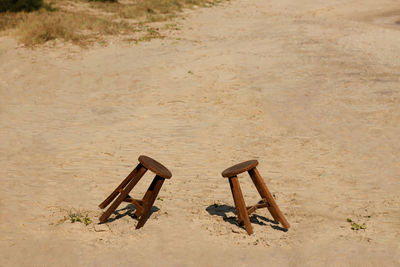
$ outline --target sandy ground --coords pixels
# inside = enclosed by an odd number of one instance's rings
[[[132,45],[118,42],[108,46],[81,50],[69,47],[29,49],[21,48],[12,38],[0,38],[0,266],[344,266],[400,266],[400,22],[400,6],[396,0],[321,1],[235,0],[217,7],[190,11],[186,20],[180,21],[181,29],[164,39]],[[122,204],[118,211],[118,219],[112,220],[100,229],[97,218],[102,212],[97,206],[133,168],[141,154],[153,157],[169,168],[174,176],[164,184],[151,216],[142,229],[135,230],[136,220],[131,217],[133,206]],[[236,223],[234,205],[227,180],[221,177],[221,171],[233,164],[254,158],[260,162],[259,170],[292,227],[286,232],[276,228],[267,209],[258,210],[251,218],[255,234],[249,237]],[[247,204],[254,204],[260,198],[247,175],[240,175],[240,181]],[[68,222],[68,212],[78,209],[89,214],[95,223],[88,226]],[[131,194],[141,197],[153,177],[147,173]],[[367,230],[352,231],[346,217],[367,225]]]

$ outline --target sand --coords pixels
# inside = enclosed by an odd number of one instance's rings
[[[400,266],[400,24],[400,10],[397,0],[319,1],[235,0],[216,7],[187,11],[187,19],[178,21],[181,30],[167,34],[167,38],[134,44],[116,41],[105,47],[77,48],[67,44],[55,47],[45,46],[33,50],[22,47],[11,37],[0,38],[0,266],[352,266]],[[137,220],[132,217],[132,205],[122,204],[111,221],[104,225],[97,225],[101,212],[98,205],[136,165],[140,154],[152,156],[171,170],[173,179],[165,181],[151,216],[143,228],[135,230]],[[252,217],[254,233],[251,237],[236,223],[234,206],[227,179],[221,178],[221,172],[230,165],[255,158],[260,162],[258,169],[292,227],[286,233],[275,226],[267,209],[258,210]],[[255,204],[260,199],[248,175],[239,175],[246,204]],[[78,210],[88,215],[94,222],[89,225],[69,222],[68,212]],[[131,194],[140,198],[154,176],[148,172]],[[364,230],[353,231],[347,218],[368,227]]]

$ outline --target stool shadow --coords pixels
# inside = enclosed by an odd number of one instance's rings
[[[114,218],[110,218],[105,222],[112,222],[118,219],[122,218],[126,216],[130,216],[131,218],[137,220],[138,222],[138,219],[134,214],[136,210],[135,206],[131,204],[129,204],[124,208],[122,208],[114,211],[113,213],[115,216]],[[152,206],[151,211],[150,209],[149,219],[153,213],[159,211],[160,209],[156,206]]]
[[[236,210],[234,207],[223,204],[224,205],[214,204],[207,207],[206,210],[210,215],[216,215],[222,217],[224,221],[228,222],[232,224],[240,227],[244,229],[245,229],[244,226],[239,224]],[[253,213],[249,216],[250,218],[250,222],[255,224],[262,225],[268,225],[265,223],[269,223],[270,227],[274,229],[286,232],[287,231],[286,229],[279,226],[279,222],[269,219],[263,216],[258,215]],[[226,215],[230,212],[236,214],[236,216],[228,216]]]

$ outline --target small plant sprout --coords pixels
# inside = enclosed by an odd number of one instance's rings
[[[360,226],[356,223],[352,223],[351,228],[353,230],[359,230],[360,228]]]
[[[92,223],[91,219],[86,215],[83,220],[83,223],[86,225],[90,225],[88,224]]]
[[[83,224],[88,225],[92,223],[91,219],[89,218],[88,214],[84,215],[79,211],[75,212],[69,211],[68,215],[70,219],[71,223],[79,222],[81,223],[85,223]]]
[[[348,218],[345,220],[350,223],[351,223],[351,228],[352,230],[356,230],[357,231],[361,229],[365,230],[367,227],[365,223],[361,224],[361,225],[353,221],[352,219]]]

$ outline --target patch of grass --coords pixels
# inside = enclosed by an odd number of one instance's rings
[[[117,2],[117,0],[90,0],[88,1],[97,2]]]
[[[92,3],[92,7],[95,8],[101,9],[108,12],[113,13],[123,18],[137,19],[140,18],[150,22],[162,21],[170,19],[174,17],[177,13],[182,11],[183,8],[193,8],[194,6],[198,6],[209,7],[221,2],[221,0],[132,0],[123,4],[118,2],[112,3],[106,3],[102,0],[98,0],[103,3]]]
[[[80,28],[79,20],[80,21],[79,17],[73,14],[69,15],[65,13],[51,13],[44,11],[36,13],[28,14],[24,20],[18,26],[18,34],[22,43],[28,46],[45,43],[46,42],[58,38],[67,41],[77,42],[81,39],[77,30]]]
[[[156,7],[150,2],[154,2],[154,0],[145,0],[143,1],[136,1],[129,3],[124,3],[124,4],[116,2],[92,2],[91,5],[92,8],[99,9],[107,12],[117,17],[125,19],[135,19],[141,21],[146,21],[150,22],[161,21],[166,20],[171,18],[175,15],[177,8],[166,8],[164,3],[160,6]]]
[[[139,30],[142,32],[141,36],[137,38],[131,38],[126,40],[128,41],[132,41],[137,44],[137,43],[145,41],[149,41],[156,38],[163,38],[163,37],[160,33],[158,28],[157,28],[148,27],[143,30],[144,29]]]
[[[179,28],[177,24],[175,23],[168,23],[163,27],[168,30],[168,29],[173,30],[179,30]]]
[[[2,31],[13,28],[17,27],[17,26],[25,17],[25,13],[15,13],[5,12],[0,15],[0,31]]]
[[[71,222],[72,223],[78,222],[83,223],[87,226],[88,225],[92,223],[91,219],[89,218],[88,214],[83,215],[81,211],[75,211],[77,212],[69,211],[68,215]]]
[[[130,30],[131,26],[126,23],[116,23],[95,16],[84,14],[55,11],[57,12],[38,11],[40,12],[30,13],[25,16],[17,26],[17,34],[21,42],[28,46],[33,46],[38,44],[42,44],[50,40],[59,39],[81,45],[86,45],[92,40],[99,40],[101,35],[108,35],[122,33]]]
[[[365,223],[361,224],[361,225],[353,221],[353,220],[349,218],[345,219],[347,220],[347,222],[351,223],[351,228],[352,230],[356,230],[356,231],[361,229],[364,230],[368,227],[366,225]]]
[[[126,40],[134,40],[135,42],[146,41],[156,38],[163,38],[158,28],[150,26],[153,22],[165,21],[177,16],[178,13],[184,8],[190,8],[196,6],[211,6],[223,1],[221,0],[125,0],[121,3],[116,0],[52,0],[51,4],[43,2],[41,10],[28,13],[23,12],[17,13],[4,12],[0,18],[0,31],[15,29],[14,33],[16,34],[21,42],[27,46],[32,46],[39,45],[51,40],[58,39],[83,46],[96,42],[103,42],[102,35],[115,35],[128,34],[132,35]],[[35,1],[33,0],[0,0],[1,1]]]

